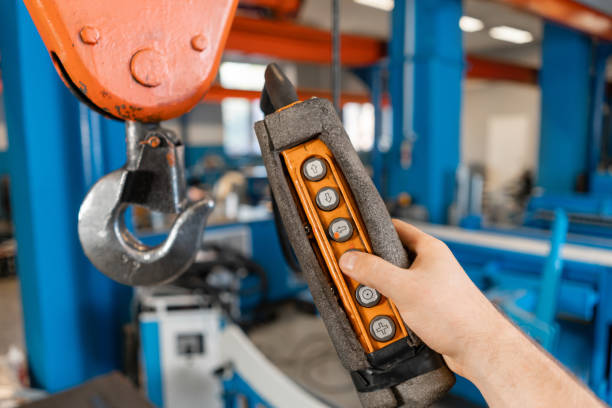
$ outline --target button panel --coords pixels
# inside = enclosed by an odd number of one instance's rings
[[[392,342],[408,337],[408,333],[394,304],[373,288],[365,286],[343,274],[338,264],[339,259],[346,251],[355,250],[369,253],[373,252],[367,233],[349,186],[326,145],[319,139],[313,139],[305,143],[286,150],[281,153],[287,170],[289,182],[293,185],[297,207],[301,210],[303,221],[308,225],[309,236],[313,243],[313,248],[319,252],[322,267],[329,272],[333,286],[360,342],[367,354],[383,348]]]

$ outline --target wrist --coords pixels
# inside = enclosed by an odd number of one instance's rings
[[[464,349],[452,358],[452,362],[456,367],[457,373],[479,386],[487,381],[492,371],[498,368],[504,358],[520,349],[523,342],[528,341],[518,329],[491,304],[487,302],[487,311],[471,321],[474,323],[469,329],[468,339],[464,343]]]

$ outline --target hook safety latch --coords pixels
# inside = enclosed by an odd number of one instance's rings
[[[132,122],[126,122],[127,162],[125,166],[103,177],[90,190],[81,206],[78,223],[79,238],[86,255],[99,270],[115,281],[132,286],[161,284],[177,278],[191,265],[200,246],[206,221],[214,206],[213,201],[209,198],[193,203],[187,203],[184,168],[184,145],[174,133],[157,125],[148,125]],[[125,223],[125,211],[131,205],[138,205],[154,211],[178,214],[164,242],[156,246],[146,246],[130,232]]]

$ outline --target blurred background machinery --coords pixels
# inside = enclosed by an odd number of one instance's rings
[[[76,234],[78,206],[95,180],[126,162],[123,124],[104,118],[76,100],[61,83],[23,3],[11,0],[0,4],[0,65],[1,71],[0,152],[0,310],[11,311],[11,320],[0,313],[0,355],[14,342],[26,351],[30,386],[54,394],[112,370],[120,370],[143,389],[151,403],[168,408],[204,406],[284,406],[288,394],[300,398],[301,406],[356,406],[353,388],[339,365],[288,247],[278,238],[267,181],[251,124],[262,117],[258,102],[266,63],[278,60],[304,100],[314,95],[332,99],[331,54],[332,3],[327,0],[241,0],[216,80],[204,99],[190,113],[163,124],[184,137],[189,199],[195,201],[212,192],[217,203],[195,263],[179,280],[153,290],[132,290],[102,276],[83,256]],[[340,9],[342,79],[339,103],[345,127],[393,215],[409,220],[447,243],[476,284],[513,320],[608,402],[612,402],[612,303],[612,8],[605,0],[557,0],[552,8],[541,2],[470,0],[341,0]],[[133,206],[126,216],[134,234],[152,246],[164,240],[174,217]],[[461,379],[451,393],[478,405],[485,404],[475,387]],[[14,305],[22,307],[25,338],[22,344]]]

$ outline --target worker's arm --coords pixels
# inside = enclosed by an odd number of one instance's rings
[[[549,355],[530,340],[495,308],[472,282],[444,243],[403,222],[394,220],[395,226],[404,245],[415,252],[417,256],[412,266],[407,270],[396,267],[376,256],[350,251],[341,257],[340,266],[345,273],[361,283],[375,288],[395,302],[404,320],[425,343],[444,356],[449,368],[473,382],[479,389],[491,407],[596,407],[605,406],[589,390],[563,368]]]

